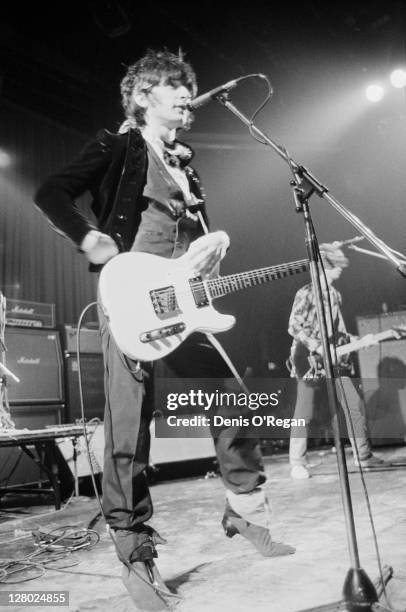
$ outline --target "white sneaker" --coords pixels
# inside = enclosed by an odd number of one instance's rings
[[[292,467],[291,472],[291,478],[296,479],[308,479],[311,477],[308,469],[303,465],[296,465]]]

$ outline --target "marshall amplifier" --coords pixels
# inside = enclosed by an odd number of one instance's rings
[[[64,399],[63,376],[63,361],[58,331],[39,329],[6,328],[5,337],[7,368],[20,379],[20,383],[15,383],[9,378],[7,382],[8,396],[10,404],[62,403]]]
[[[27,301],[6,298],[6,324],[11,326],[28,327],[40,327],[55,328],[55,304]]]

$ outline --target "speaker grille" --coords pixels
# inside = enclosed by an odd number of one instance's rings
[[[53,330],[13,328],[7,328],[5,334],[7,367],[20,379],[20,383],[15,383],[11,380],[8,381],[8,395],[10,404],[35,403],[56,403],[64,401],[63,375],[63,364],[59,333]]]
[[[104,377],[103,356],[99,354],[82,353],[80,356],[85,418],[87,420],[97,417],[103,420],[104,414],[105,397],[104,390]],[[66,387],[67,397],[67,412],[66,414],[67,422],[75,422],[76,419],[81,419],[81,413],[79,389],[78,362],[76,355],[65,354]]]
[[[362,380],[364,398],[369,428],[372,440],[374,444],[391,443],[394,439],[402,441],[406,433],[406,338],[397,340],[388,340],[360,351],[358,355],[359,367]],[[390,313],[357,318],[358,331],[361,336],[370,333],[376,333],[400,326],[406,327],[406,310]]]

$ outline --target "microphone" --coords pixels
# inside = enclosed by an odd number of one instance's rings
[[[193,111],[209,102],[220,94],[228,91],[236,87],[239,81],[247,77],[239,77],[217,87],[212,89],[205,93],[197,97],[186,105],[189,111]]]

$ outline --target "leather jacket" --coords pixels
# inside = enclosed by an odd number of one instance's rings
[[[77,157],[58,172],[47,178],[35,194],[34,200],[36,204],[58,231],[66,235],[79,247],[87,233],[93,229],[97,229],[111,236],[116,242],[120,252],[131,250],[145,204],[141,196],[145,185],[148,160],[146,144],[139,130],[131,129],[125,134],[114,134],[104,129],[97,133],[96,137],[89,141]],[[76,203],[76,199],[82,195],[89,190],[93,198],[91,206],[98,222],[97,228],[82,213]],[[191,169],[189,176],[191,190],[199,199],[203,200],[199,179],[195,171]],[[207,217],[203,203],[202,208],[203,216],[207,222]]]

